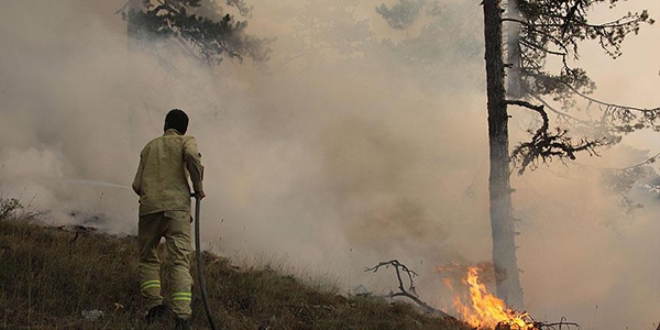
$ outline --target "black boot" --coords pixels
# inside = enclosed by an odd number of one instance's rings
[[[177,317],[176,320],[175,330],[191,330],[191,327],[189,319],[186,319]]]
[[[145,317],[145,321],[149,323],[151,323],[162,320],[167,314],[169,310],[166,306],[162,305],[158,305],[149,309]]]

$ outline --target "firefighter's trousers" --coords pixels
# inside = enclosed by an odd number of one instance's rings
[[[176,211],[166,211],[142,216],[139,220],[138,240],[139,248],[139,267],[141,292],[146,301],[147,309],[163,304],[164,299],[161,292],[160,269],[160,263],[157,253],[157,248],[162,236],[165,238],[168,258],[168,275],[171,292],[171,303],[172,309],[178,317],[189,318],[191,314],[192,286],[192,278],[190,274],[190,256],[192,252],[190,216],[188,212]]]

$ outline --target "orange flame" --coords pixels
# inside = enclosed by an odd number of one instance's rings
[[[503,301],[488,292],[484,284],[480,283],[477,267],[468,267],[466,283],[469,287],[471,304],[467,305],[463,303],[459,297],[454,297],[454,305],[465,321],[472,326],[478,329],[494,329],[502,324],[507,325],[510,330],[530,330],[535,329],[534,322],[528,314],[509,309]]]

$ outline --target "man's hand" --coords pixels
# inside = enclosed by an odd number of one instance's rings
[[[200,199],[200,200],[206,197],[205,191],[201,190],[199,191],[195,194],[196,198]]]

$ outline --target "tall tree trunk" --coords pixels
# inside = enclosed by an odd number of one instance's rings
[[[510,98],[517,99],[524,97],[524,92],[522,88],[522,84],[520,74],[521,55],[518,40],[520,37],[520,25],[516,23],[510,23],[506,25],[506,52],[507,60],[506,62],[509,67],[507,71],[507,78],[506,80],[507,86],[506,90],[507,94]],[[508,18],[520,20],[521,16],[518,10],[517,0],[508,0],[507,2],[506,17]]]
[[[513,308],[522,309],[523,303],[522,290],[519,280],[519,270],[517,264],[516,251],[511,202],[511,192],[509,180],[508,118],[504,83],[505,79],[502,43],[502,14],[500,0],[483,0],[484,10],[485,56],[486,66],[487,84],[489,140],[490,154],[490,176],[489,181],[490,209],[493,243],[493,262],[495,269],[497,295]]]

